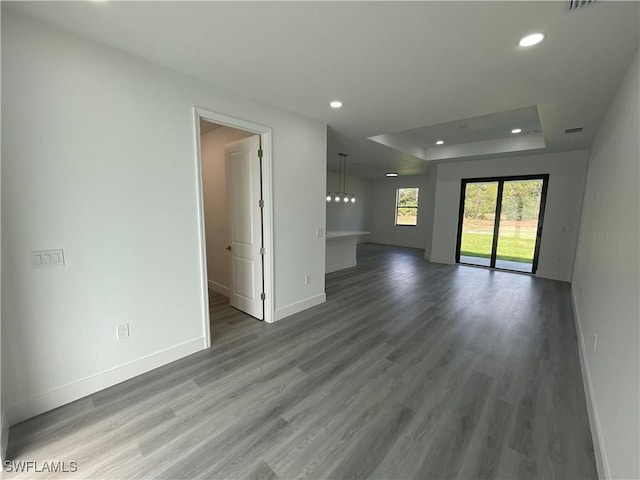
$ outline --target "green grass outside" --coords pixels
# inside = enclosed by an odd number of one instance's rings
[[[535,247],[535,239],[506,236],[499,236],[497,255],[497,259],[502,260],[533,264],[533,255]],[[492,235],[464,232],[461,247],[461,255],[485,258],[490,258],[492,246]]]

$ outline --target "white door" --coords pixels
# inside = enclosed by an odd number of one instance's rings
[[[263,261],[261,253],[262,245],[261,177],[260,140],[259,134],[225,145],[227,199],[228,204],[229,220],[230,255],[231,259],[230,305],[262,321],[264,315],[262,294],[263,290]]]

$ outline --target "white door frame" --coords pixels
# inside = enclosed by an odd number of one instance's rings
[[[264,206],[263,210],[264,256],[264,291],[265,295],[264,321],[271,324],[274,320],[274,293],[273,234],[272,135],[272,128],[208,110],[194,106],[193,111],[196,166],[196,182],[200,255],[201,265],[201,278],[204,348],[209,348],[211,344],[208,292],[205,227],[204,216],[204,201],[201,152],[200,119],[210,122],[243,130],[260,135],[263,153],[262,164],[262,182]]]

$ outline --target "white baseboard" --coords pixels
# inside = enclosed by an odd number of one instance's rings
[[[284,307],[276,309],[274,317],[274,321],[280,320],[284,318],[317,305],[324,303],[326,300],[326,294],[322,293],[299,302],[294,303]]]
[[[225,296],[228,297],[230,296],[230,292],[229,288],[222,285],[218,283],[208,280],[208,285],[212,290]]]
[[[594,454],[599,478],[604,479],[612,479],[611,475],[606,450],[603,439],[601,434],[602,430],[596,401],[586,354],[586,346],[576,301],[574,290],[572,286],[571,291],[571,297],[577,333],[578,340],[580,364],[585,392],[588,413],[592,436],[594,447]]]
[[[6,458],[6,453],[8,444],[9,426],[8,421],[4,412],[0,416],[0,462],[4,462]],[[0,465],[0,471],[3,469]]]
[[[326,274],[335,272],[341,270],[357,266],[357,262],[354,258],[354,260],[349,260],[349,261],[331,265],[327,266],[326,265],[325,272]]]
[[[204,341],[203,337],[194,339],[122,365],[82,379],[52,390],[24,399],[19,403],[9,407],[6,411],[6,421],[12,425],[45,412],[87,396],[187,356],[202,350]]]
[[[537,277],[548,279],[561,281],[566,282],[570,282],[570,279],[563,274],[559,272],[538,269],[535,275]]]
[[[420,244],[391,240],[382,240],[377,239],[369,241],[371,243],[385,245],[402,247],[420,249],[424,249],[424,244]]]
[[[429,256],[431,257],[427,260],[433,263],[437,263],[441,264],[454,265],[455,261],[451,259],[442,257]]]

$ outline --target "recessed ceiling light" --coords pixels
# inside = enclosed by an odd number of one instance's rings
[[[330,107],[336,109],[341,108],[343,104],[342,103],[341,101],[335,100],[330,102]]]
[[[533,33],[521,38],[519,42],[519,46],[526,47],[533,46],[538,44],[544,40],[546,34],[540,33]]]
[[[389,177],[396,177],[400,175],[397,173],[386,173],[386,176]]]
[[[511,133],[514,134],[518,134],[522,132],[522,129],[520,128],[515,128],[511,130]]]
[[[444,141],[442,140],[438,140],[437,142],[436,140],[436,145],[443,145],[444,143]]]

